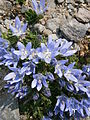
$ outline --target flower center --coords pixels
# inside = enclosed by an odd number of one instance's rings
[[[22,56],[25,56],[26,57],[28,53],[27,50],[23,49],[21,51]]]
[[[41,80],[39,78],[38,83],[41,84]]]
[[[69,69],[66,73],[66,75],[68,78],[71,74],[71,71]]]
[[[43,52],[44,56],[44,57],[48,59],[49,58],[51,58],[51,53],[48,48],[47,50]]]
[[[37,54],[36,50],[35,52],[34,50],[32,53],[32,58],[36,58]]]

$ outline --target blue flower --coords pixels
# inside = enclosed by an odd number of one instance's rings
[[[82,73],[82,71],[77,69],[73,69],[75,62],[74,62],[69,65],[68,66],[68,67],[63,68],[65,69],[64,73],[64,77],[69,81],[78,82],[78,80],[76,76],[74,76]]]
[[[4,49],[8,48],[9,45],[7,40],[3,39],[0,37],[0,49]]]
[[[63,74],[63,71],[62,71],[64,67],[64,65],[67,61],[68,63],[68,60],[60,60],[59,62],[58,60],[55,66],[55,72],[53,73],[57,73],[57,75],[61,78]]]
[[[74,88],[75,88],[77,92],[82,91],[84,93],[86,93],[89,98],[90,96],[90,91],[89,93],[90,89],[90,81],[88,81],[84,78],[86,78],[86,75],[83,75],[79,73],[80,74],[75,75],[75,77],[79,80],[75,83],[74,84]],[[82,72],[81,71],[81,73],[82,73]]]
[[[29,56],[29,60],[31,60],[35,63],[38,64],[39,59],[38,54],[39,51],[40,53],[40,48],[36,48],[38,49],[31,49],[30,55]]]
[[[61,88],[64,87],[65,87],[66,83],[64,79],[59,78],[58,81],[59,79],[59,83]]]
[[[33,100],[38,100],[39,96],[39,94],[37,93],[33,95]]]
[[[33,7],[37,15],[42,14],[47,10],[48,6],[44,5],[46,4],[45,1],[46,0],[40,0],[40,4],[39,2],[38,4],[36,0],[32,0]]]
[[[74,49],[72,46],[72,42],[68,42],[67,40],[63,39],[61,39],[61,45],[59,49],[60,55],[68,57],[66,56],[70,56],[77,52],[77,49]]]
[[[70,116],[75,115],[75,112],[78,111],[80,112],[81,109],[83,115],[83,109],[80,105],[80,102],[74,98],[70,98],[68,101],[68,103],[66,107],[65,111],[69,111]],[[68,99],[68,98],[67,97],[67,99]]]
[[[18,42],[17,45],[19,50],[15,50],[14,53],[18,56],[20,56],[21,60],[23,60],[27,58],[29,56],[31,48],[31,42],[29,42],[26,46],[26,47],[20,42]]]
[[[21,88],[16,92],[16,96],[14,97],[22,99],[23,97],[27,95],[28,91],[27,87],[23,87]]]
[[[74,86],[72,84],[68,83],[66,83],[66,88],[69,92],[73,92],[74,90]]]
[[[16,67],[18,63],[19,59],[19,55],[18,57],[15,53],[14,55],[14,50],[16,49],[12,48],[11,47],[11,52],[8,52],[8,53],[4,55],[5,61],[5,66],[9,66],[13,65],[13,67]]]
[[[50,97],[51,96],[51,92],[49,88],[44,88],[43,93],[45,96]]]
[[[11,84],[9,83],[3,87],[8,88],[8,93],[12,93],[10,94],[15,95],[16,99],[17,97],[21,99],[25,96],[27,95],[28,91],[27,92],[27,87],[26,86],[22,86],[22,82],[20,82],[22,81],[18,82]]]
[[[89,112],[90,104],[90,99],[86,100],[83,100],[80,102],[74,98],[72,97],[73,98],[69,98],[63,95],[62,95],[57,98],[57,102],[54,110],[55,111],[55,115],[57,115],[59,112],[60,117],[63,118],[67,111],[68,113],[69,111],[69,116],[74,116],[75,119],[77,116],[77,112],[79,116],[80,115],[79,117],[85,117],[85,115],[86,113],[89,117],[90,115],[90,110]],[[85,113],[84,111],[85,109]]]
[[[59,46],[59,42],[57,42],[53,41],[51,36],[49,36],[48,41],[46,46],[44,43],[41,43],[41,52],[38,53],[38,56],[42,59],[47,63],[50,63],[53,58],[54,60],[54,56],[55,57],[60,53],[58,52]]]
[[[4,80],[7,81],[7,85],[5,85],[5,88],[8,88],[8,92],[9,92],[14,95],[17,95],[15,96],[20,98],[24,97],[27,93],[27,87],[23,86],[23,79],[25,75],[25,73],[21,74],[20,75],[21,69],[20,68],[8,67],[11,71],[12,69],[12,72],[11,72],[4,77]]]
[[[63,114],[66,106],[66,104],[68,100],[66,96],[62,95],[62,96],[57,97],[57,102],[55,108],[54,107],[55,114],[56,116],[59,112],[60,116],[61,117],[63,118]]]
[[[34,75],[35,73],[35,64],[33,62],[29,61],[23,63],[23,67],[21,69],[21,74],[26,73],[24,74],[29,75],[33,73]]]
[[[33,88],[37,87],[37,90],[40,91],[42,87],[42,83],[45,87],[48,87],[48,85],[46,81],[47,77],[43,75],[41,73],[33,75],[34,80],[33,80],[31,84],[31,88]]]
[[[10,23],[10,30],[12,31],[13,35],[17,36],[21,36],[23,33],[24,35],[27,28],[27,23],[22,26],[21,27],[21,22],[18,16],[15,18],[15,27],[13,27]]]
[[[83,104],[83,108],[85,111],[87,116],[90,116],[90,98],[86,99],[82,99],[81,102],[82,106]]]
[[[90,75],[90,65],[84,65],[82,71],[83,69],[83,72],[87,74],[89,77]]]
[[[4,80],[11,84],[21,82],[19,81],[23,81],[23,80],[25,73],[21,74],[21,69],[19,68],[9,67],[10,71],[11,70],[13,71],[11,72],[4,77]]]
[[[0,65],[3,65],[5,62],[4,54],[5,56],[7,53],[6,49],[4,49],[0,48]]]
[[[46,75],[47,79],[50,81],[51,81],[55,80],[54,76],[51,72],[47,72]]]

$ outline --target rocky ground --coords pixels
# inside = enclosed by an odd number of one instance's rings
[[[46,36],[47,36],[50,34],[52,34],[53,39],[56,39],[60,37],[63,37],[69,40],[74,40],[72,41],[83,43],[83,46],[81,43],[80,46],[81,48],[86,50],[88,49],[87,46],[89,46],[90,40],[90,0],[55,0],[57,1],[52,0],[48,0],[49,2],[49,7],[43,18],[38,23],[34,25],[34,29],[38,31],[38,33],[43,34]],[[32,8],[31,0],[26,0],[26,2],[24,4],[20,5],[16,3],[16,0],[0,0],[0,32],[7,32],[9,28],[9,24],[12,23],[17,15],[23,20],[25,18],[23,17],[25,12]],[[5,98],[3,94],[1,94],[0,95],[0,120],[19,120],[19,112],[17,100],[13,100],[13,98],[6,94],[6,92],[4,92],[5,94]],[[4,75],[0,75],[1,79],[0,80],[0,93],[1,93],[3,84],[2,80]],[[8,107],[13,103],[14,104],[12,107]],[[13,114],[11,113],[12,109],[14,109],[14,110]],[[9,118],[4,115],[8,115],[11,117]],[[4,108],[4,112],[2,112],[2,108]],[[9,114],[7,114],[8,112],[9,110]],[[3,101],[7,100],[6,101],[6,102]],[[5,107],[5,108],[3,107],[4,105]],[[12,114],[11,116],[9,115]],[[6,107],[5,105],[6,103]],[[17,118],[16,116],[17,114]],[[89,52],[90,54],[90,51]],[[11,102],[8,102],[9,101]]]

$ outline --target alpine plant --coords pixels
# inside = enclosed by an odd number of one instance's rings
[[[68,57],[73,55],[73,54],[77,52],[77,49],[74,49],[73,44],[72,42],[68,42],[67,40],[63,39],[53,40],[51,36],[49,36],[47,42],[45,43],[41,43],[41,46],[37,48],[36,49],[32,47],[32,43],[28,42],[26,46],[21,42],[19,40],[17,43],[17,49],[15,48],[7,49],[9,46],[7,40],[0,38],[0,65],[4,65],[8,67],[8,68],[11,72],[7,74],[4,78],[4,79],[7,83],[4,88],[8,88],[8,92],[9,92],[17,97],[22,98],[27,95],[28,95],[30,90],[35,92],[31,93],[33,94],[32,99],[35,101],[37,101],[41,95],[42,94],[48,98],[49,99],[53,98],[55,103],[56,100],[56,104],[54,104],[54,108],[54,109],[45,116],[43,116],[42,120],[53,120],[54,116],[59,116],[59,119],[70,119],[66,116],[73,117],[78,120],[82,117],[83,118],[87,117],[85,116],[90,116],[90,81],[86,78],[88,77],[89,79],[90,75],[90,65],[84,65],[82,70],[76,68],[75,63],[76,62],[69,63],[69,61]],[[10,24],[10,28],[13,34],[14,35],[18,36],[23,34],[24,32],[25,34],[27,24],[24,24],[22,28],[21,25],[20,21],[18,17],[16,17],[15,22],[15,27],[11,26]],[[35,10],[37,14],[40,14],[45,11],[47,7],[45,5],[45,0],[40,0],[40,4],[37,3],[36,0],[32,0],[33,5]],[[55,85],[57,85],[56,87],[57,89],[57,86],[59,91],[55,91],[54,95],[57,94],[54,97],[51,89]]]

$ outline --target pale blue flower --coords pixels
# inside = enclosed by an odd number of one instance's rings
[[[25,73],[21,74],[21,69],[19,68],[9,67],[10,71],[11,70],[13,71],[11,72],[4,77],[4,80],[11,84],[21,82],[19,81],[23,81],[23,80]]]
[[[47,10],[48,6],[44,5],[46,4],[45,0],[40,0],[40,3],[37,2],[37,0],[32,0],[33,7],[37,15],[42,14]]]
[[[54,75],[50,72],[46,72],[46,76],[49,81],[51,81],[55,80]]]
[[[38,64],[39,60],[38,53],[40,52],[40,48],[36,48],[38,49],[31,49],[30,55],[29,56],[29,60],[33,60],[31,61],[37,64]]]
[[[5,49],[0,48],[0,65],[3,65],[5,62],[4,54],[5,56],[7,54],[7,50]]]
[[[65,116],[63,116],[65,108],[66,108],[66,104],[68,100],[66,96],[62,95],[62,96],[57,97],[57,102],[54,109],[55,113],[56,116],[59,112],[60,117],[63,118]]]
[[[83,72],[87,74],[89,77],[90,75],[90,65],[84,65],[82,71],[83,69]]]
[[[34,80],[33,80],[31,84],[31,88],[35,88],[36,87],[38,91],[40,91],[42,87],[42,83],[44,86],[44,87],[48,87],[48,85],[46,81],[47,77],[43,75],[40,73],[38,74],[33,75]]]
[[[64,77],[69,81],[78,82],[78,79],[74,76],[77,74],[81,74],[83,72],[77,69],[73,69],[75,62],[74,62],[69,65],[68,66],[67,68],[66,66],[64,73]]]
[[[68,63],[68,60],[59,60],[61,61],[57,61],[55,67],[55,72],[53,73],[55,73],[61,78],[63,75],[63,71],[64,65],[67,61]]]
[[[46,96],[49,97],[51,96],[51,92],[49,88],[47,87],[45,87],[42,93]]]
[[[31,61],[26,61],[28,62],[24,62],[22,65],[24,66],[21,68],[21,74],[26,73],[24,74],[29,75],[33,73],[34,75],[35,73],[35,64]]]
[[[16,98],[20,98],[21,99],[27,95],[28,91],[27,87],[20,87],[22,88],[18,89],[18,91],[17,91],[15,96]]]
[[[26,46],[26,47],[20,42],[18,42],[17,45],[19,50],[15,50],[14,53],[15,54],[18,56],[20,56],[21,60],[23,60],[27,58],[29,56],[32,44],[31,46],[31,42],[29,42]]]
[[[11,52],[6,52],[8,53],[4,55],[5,60],[4,63],[5,61],[5,66],[9,66],[13,65],[13,67],[16,67],[19,61],[19,55],[18,57],[15,53],[14,55],[14,50],[16,49],[12,48],[11,47]]]
[[[59,50],[59,42],[57,42],[53,41],[51,36],[49,36],[48,41],[46,46],[44,43],[41,43],[41,52],[38,53],[38,56],[47,63],[50,63],[52,59],[54,59],[58,54],[59,56],[58,48]]]
[[[8,48],[9,45],[7,40],[4,39],[0,37],[0,49],[4,49]]]
[[[33,100],[38,100],[39,96],[38,92],[37,94],[36,92],[33,96]]]
[[[25,23],[22,27],[21,22],[18,16],[15,18],[15,27],[13,27],[10,23],[10,30],[11,30],[13,35],[17,36],[21,36],[23,33],[24,35],[27,28],[27,23]]]
[[[77,49],[74,49],[72,46],[73,43],[71,42],[66,41],[68,40],[62,39],[61,40],[61,45],[59,49],[60,55],[65,56],[65,57],[70,56],[77,52]]]

